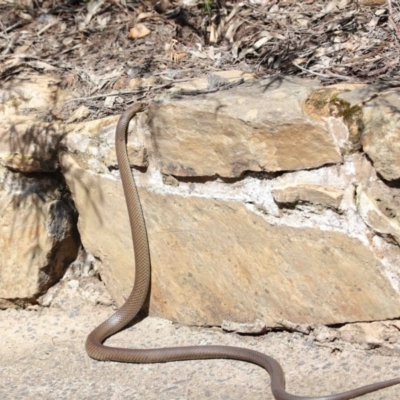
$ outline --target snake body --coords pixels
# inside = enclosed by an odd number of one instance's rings
[[[279,363],[272,357],[249,349],[225,346],[196,346],[150,349],[129,349],[106,346],[102,343],[110,336],[124,328],[138,313],[145,302],[150,283],[150,257],[148,241],[144,218],[136,186],[131,171],[126,148],[126,139],[129,122],[137,113],[144,110],[145,104],[137,103],[127,109],[120,118],[116,130],[116,150],[118,163],[127,206],[134,249],[136,274],[133,288],[124,305],[114,314],[90,333],[86,341],[86,351],[90,357],[99,360],[132,363],[162,363],[172,361],[207,359],[233,359],[253,363],[265,369],[270,376],[272,393],[276,400],[347,400],[400,383],[400,378],[375,383],[345,392],[318,397],[299,396],[290,394],[285,391],[285,380],[284,373]]]

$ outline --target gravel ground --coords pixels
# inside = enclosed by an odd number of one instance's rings
[[[273,400],[269,386],[269,377],[262,369],[247,363],[224,360],[191,361],[162,364],[138,365],[96,361],[89,358],[84,351],[84,341],[91,329],[113,312],[110,307],[93,307],[83,306],[65,310],[54,308],[40,308],[34,311],[9,309],[0,312],[1,365],[0,399],[112,399],[181,400],[185,399],[252,400]],[[373,382],[400,376],[400,357],[390,357],[353,349],[334,351],[330,348],[319,346],[301,333],[276,332],[256,337],[248,337],[225,333],[218,329],[193,328],[177,325],[165,320],[149,317],[109,340],[110,344],[126,347],[154,347],[159,346],[221,344],[248,347],[268,354],[278,359],[285,371],[288,391],[300,395],[320,395],[342,391]],[[393,387],[362,397],[366,400],[394,400],[399,398],[400,387]]]

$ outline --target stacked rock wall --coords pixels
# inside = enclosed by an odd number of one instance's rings
[[[133,172],[138,184],[149,236],[152,264],[152,282],[149,313],[187,324],[206,325],[259,322],[266,327],[278,326],[284,321],[307,324],[330,324],[398,318],[400,314],[400,133],[398,93],[393,89],[360,85],[341,85],[322,87],[316,82],[286,78],[247,82],[239,87],[196,96],[186,96],[179,92],[168,92],[150,104],[147,111],[138,115],[131,123],[128,147]],[[134,276],[132,247],[126,210],[114,150],[114,134],[118,116],[85,122],[61,124],[55,132],[56,173],[61,173],[79,215],[77,226],[83,247],[94,256],[102,279],[119,305],[129,294]],[[31,150],[10,149],[3,140],[1,158],[7,175],[20,173],[30,165],[44,165]],[[0,297],[14,300],[19,295],[10,287]],[[3,137],[10,133],[15,114],[3,128]],[[26,281],[26,274],[12,276],[17,285]],[[8,270],[1,263],[0,275]]]

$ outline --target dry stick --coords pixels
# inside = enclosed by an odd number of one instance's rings
[[[17,39],[17,34],[15,34],[8,42],[8,44],[6,48],[2,51],[1,55],[8,55],[11,51]]]
[[[113,0],[111,0],[114,4],[122,10],[125,14],[129,16],[130,15],[126,7],[126,2],[124,2],[125,8],[119,1]]]
[[[400,30],[396,24],[392,16],[393,15],[392,0],[388,0],[388,1],[389,21],[396,34],[398,40],[400,40]]]
[[[66,100],[66,104],[68,102],[76,101],[89,100],[107,97],[111,96],[115,96],[129,94],[139,94],[144,92],[148,90],[154,90],[161,89],[167,87],[171,85],[171,83],[167,83],[167,84],[151,87],[143,88],[142,89],[130,90],[100,94],[86,97],[73,98],[73,99]]]
[[[348,66],[354,64],[355,64],[366,59],[372,58],[382,52],[386,45],[386,43],[383,43],[375,50],[370,53],[347,60],[345,64],[341,64],[341,66]],[[380,60],[378,59],[379,60],[374,60],[376,61]]]
[[[37,36],[39,36],[43,33],[49,29],[53,26],[59,23],[59,20],[57,19],[49,23],[44,27],[37,33]]]
[[[47,62],[46,59],[41,58],[34,55],[33,55],[22,53],[18,54],[12,54],[1,56],[0,55],[0,59],[9,58],[18,59],[31,59],[43,62]]]
[[[4,29],[2,29],[3,33],[7,33],[13,30],[14,29],[24,25],[28,22],[24,21],[20,20],[22,21],[19,21],[11,26]]]
[[[390,68],[395,65],[398,64],[399,60],[397,58],[396,60],[389,62],[387,62],[385,66],[381,68],[374,71],[368,73],[367,76],[370,77],[378,75],[385,72]]]
[[[353,79],[346,76],[341,75],[329,72],[328,71],[328,75],[312,71],[305,68],[293,62],[292,63],[292,64],[301,70],[308,73],[325,78],[329,78],[330,79],[334,78],[338,78],[346,80],[350,80]]]
[[[86,97],[73,98],[73,99],[66,100],[66,103],[74,101],[90,100],[95,99],[107,97],[111,96],[115,96],[127,94],[137,94],[141,93],[146,90],[147,90],[147,88],[145,89],[140,89],[129,91],[112,92],[108,93],[95,95]]]

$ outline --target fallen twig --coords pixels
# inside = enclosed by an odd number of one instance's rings
[[[156,86],[149,86],[149,87],[132,90],[119,91],[115,91],[91,96],[75,98],[66,100],[66,103],[74,101],[92,100],[94,99],[105,98],[105,97],[122,95],[131,94],[139,94],[145,92],[149,90],[154,90],[166,88],[172,85],[172,83],[173,82],[162,85]]]
[[[352,80],[352,78],[350,77],[345,76],[329,72],[327,73],[329,74],[324,74],[312,71],[313,70],[309,70],[293,62],[292,63],[293,65],[301,70],[310,74],[325,78],[331,79],[334,78],[339,78],[345,80]]]
[[[4,55],[8,55],[12,50],[15,43],[17,39],[17,35],[14,35],[8,42],[7,47],[3,50],[1,54]]]
[[[6,28],[2,29],[3,33],[7,33],[26,24],[28,23],[28,21],[22,20],[21,20],[16,23]]]

